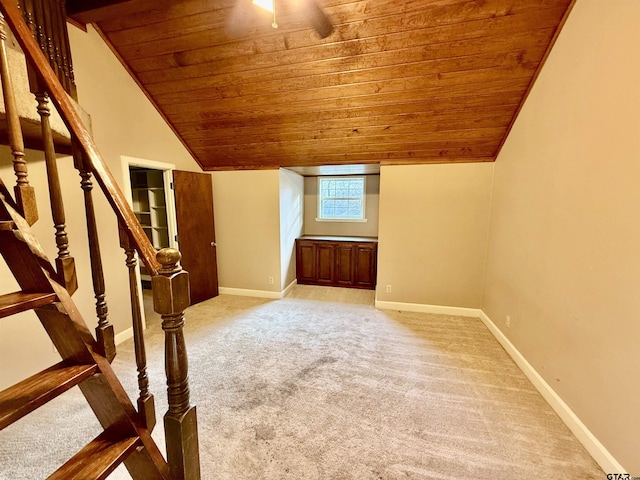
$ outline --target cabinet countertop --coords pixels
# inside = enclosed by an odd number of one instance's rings
[[[315,235],[303,235],[295,240],[304,240],[323,241],[346,242],[373,242],[378,243],[378,237],[366,237],[344,236],[337,236]]]

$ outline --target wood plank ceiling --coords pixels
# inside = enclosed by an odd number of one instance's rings
[[[272,18],[245,0],[187,0],[160,2],[147,0],[109,1],[95,2],[67,1],[72,19],[94,23],[204,170],[264,168],[327,165],[432,163],[493,161],[508,132],[570,8],[572,0],[317,0],[334,24],[334,32],[323,40],[309,27],[304,0],[277,0],[277,30],[271,27]],[[85,11],[83,4],[103,4],[102,8]]]

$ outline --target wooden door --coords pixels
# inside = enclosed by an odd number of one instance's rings
[[[179,249],[182,254],[182,267],[190,273],[191,305],[218,295],[218,282],[213,203],[212,182],[210,174],[181,171],[175,170],[173,174]]]

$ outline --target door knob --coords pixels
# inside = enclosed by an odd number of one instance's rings
[[[217,243],[215,242],[211,242],[210,246],[211,245],[213,247],[217,247]]]

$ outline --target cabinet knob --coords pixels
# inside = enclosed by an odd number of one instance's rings
[[[211,245],[213,247],[217,247],[217,243],[215,242],[211,242],[210,246]]]

